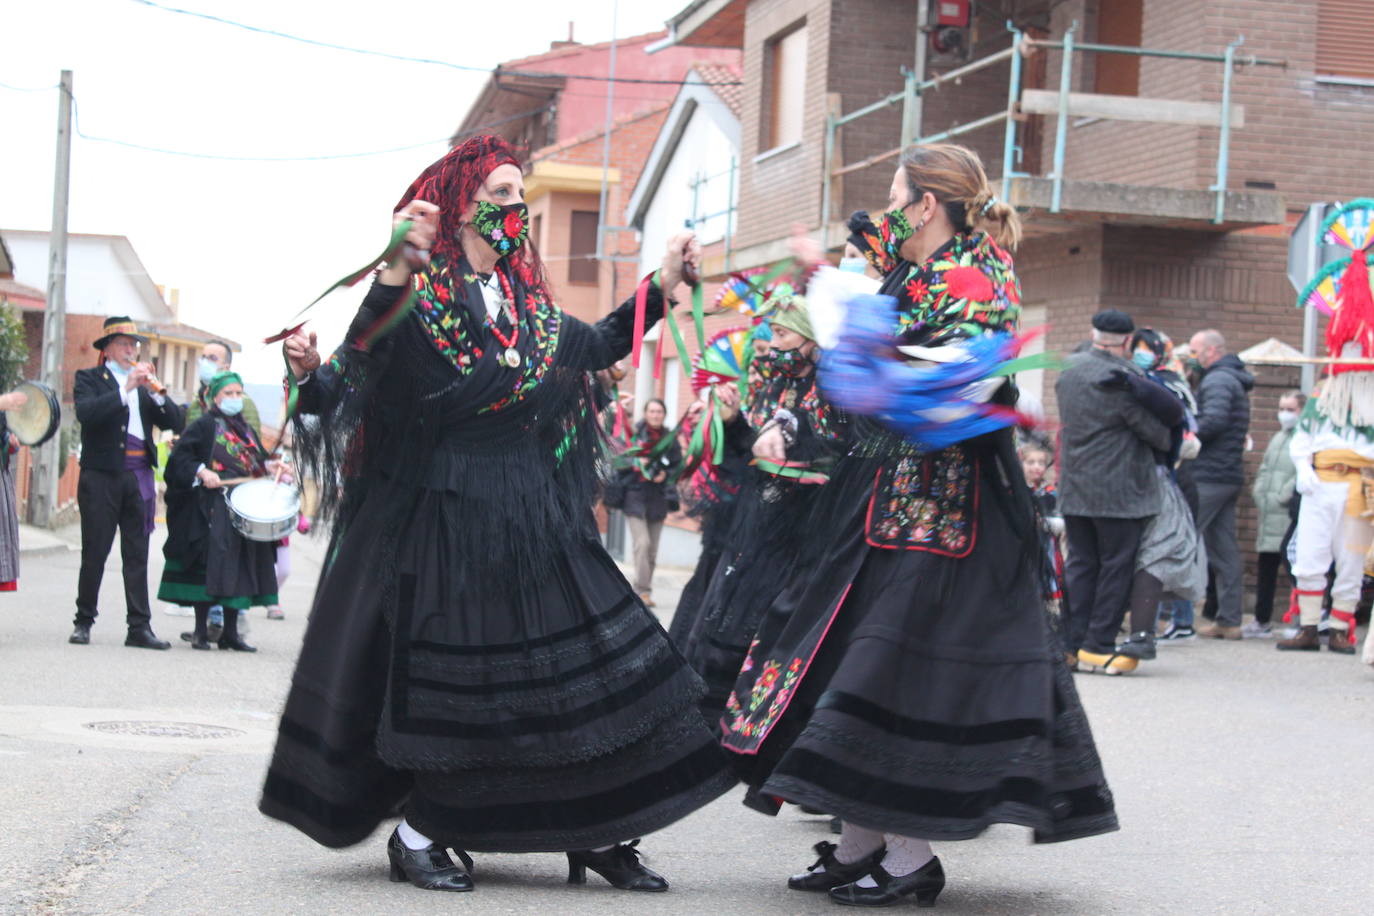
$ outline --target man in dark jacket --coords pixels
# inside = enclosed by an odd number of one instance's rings
[[[81,428],[81,472],[78,488],[78,505],[81,519],[82,553],[74,631],[68,641],[74,644],[89,644],[104,568],[117,528],[120,534],[128,629],[125,646],[166,650],[170,646],[152,632],[147,583],[147,559],[156,501],[153,473],[157,460],[153,427],[180,432],[185,416],[166,394],[148,364],[136,362],[142,339],[133,321],[123,316],[105,320],[102,336],[93,345],[103,354],[99,366],[75,372],[74,407]]]
[[[1209,569],[1217,591],[1217,614],[1215,624],[1198,629],[1198,636],[1239,640],[1242,632],[1243,563],[1237,538],[1236,519],[1237,500],[1244,483],[1243,459],[1250,420],[1249,393],[1255,382],[1238,357],[1227,352],[1225,339],[1218,331],[1211,329],[1197,332],[1190,341],[1190,350],[1202,373],[1197,396],[1198,407],[1197,422],[1201,449],[1190,470],[1198,489],[1198,529],[1206,547]]]
[[[1130,378],[1143,376],[1126,353],[1134,326],[1130,316],[1113,309],[1094,315],[1092,348],[1070,356],[1056,385],[1061,431],[1060,507],[1068,536],[1066,651],[1076,658],[1080,650],[1095,655],[1115,655],[1115,641],[1129,598],[1137,549],[1147,521],[1162,507],[1152,449],[1167,450],[1170,444],[1170,429],[1148,412],[1131,392]]]

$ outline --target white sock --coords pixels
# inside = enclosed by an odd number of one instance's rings
[[[894,877],[907,875],[921,868],[935,856],[928,840],[893,834],[884,834],[887,850],[881,864],[884,870]],[[876,887],[878,882],[869,874],[858,881],[858,886],[868,888]]]
[[[426,849],[433,845],[433,841],[410,826],[408,822],[403,819],[398,826],[398,834],[403,843],[408,849],[417,851]]]
[[[610,850],[615,848],[615,844],[605,846],[593,848],[590,851],[594,853],[602,853]]]
[[[883,843],[883,833],[861,827],[850,822],[844,822],[840,841],[834,855],[839,863],[849,865],[855,863],[882,847]]]

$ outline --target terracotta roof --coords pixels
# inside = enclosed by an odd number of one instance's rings
[[[145,330],[152,335],[197,341],[203,343],[218,340],[225,342],[235,351],[242,351],[241,345],[234,341],[219,334],[181,323],[157,324],[145,326]]]
[[[741,83],[742,73],[736,68],[728,65],[706,62],[695,62],[691,68],[700,76],[703,82],[710,84],[712,89],[722,100],[737,119],[741,116],[742,108],[743,87]]]
[[[45,295],[43,291],[11,279],[0,278],[0,296],[13,297],[20,300],[31,300],[27,302],[17,302],[22,308],[39,311],[44,310]]]
[[[589,131],[558,144],[547,146],[533,152],[530,157],[531,163],[545,159],[603,136],[606,132],[603,126]],[[611,133],[634,122],[662,113],[671,107],[671,102],[657,102],[638,110],[619,117],[612,122]]]
[[[503,62],[498,65],[497,70],[521,67],[534,63],[540,63],[582,53],[589,50],[607,49],[612,42],[608,41],[592,44],[573,43],[538,54]],[[631,37],[616,39],[617,47],[649,42],[665,37],[668,33],[664,30],[658,31]]]

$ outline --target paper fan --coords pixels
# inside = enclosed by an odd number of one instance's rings
[[[765,272],[761,269],[731,273],[722,284],[714,305],[717,310],[735,310],[750,318],[755,318],[768,310],[768,294],[760,282]]]
[[[1333,213],[1323,222],[1321,235],[1327,244],[1335,244],[1353,251],[1366,251],[1374,240],[1374,199],[1362,198],[1346,204]]]
[[[694,392],[698,393],[711,385],[738,380],[744,372],[750,333],[748,328],[738,327],[720,330],[708,339],[705,347],[695,360],[691,383]]]
[[[1344,273],[1351,259],[1346,257],[1326,265],[1320,269],[1299,295],[1296,303],[1298,307],[1309,306],[1315,308],[1323,314],[1330,316],[1336,309]],[[1372,255],[1365,254],[1368,264]]]

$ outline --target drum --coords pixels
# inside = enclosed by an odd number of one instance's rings
[[[231,524],[238,533],[250,540],[261,542],[276,542],[287,536],[295,529],[300,507],[300,493],[294,485],[276,482],[266,477],[237,485],[226,491],[225,499],[229,510]]]
[[[60,426],[61,418],[60,401],[52,388],[39,381],[23,381],[14,390],[26,394],[27,400],[23,406],[6,411],[9,430],[14,433],[22,444],[33,447],[41,445],[53,437]]]

